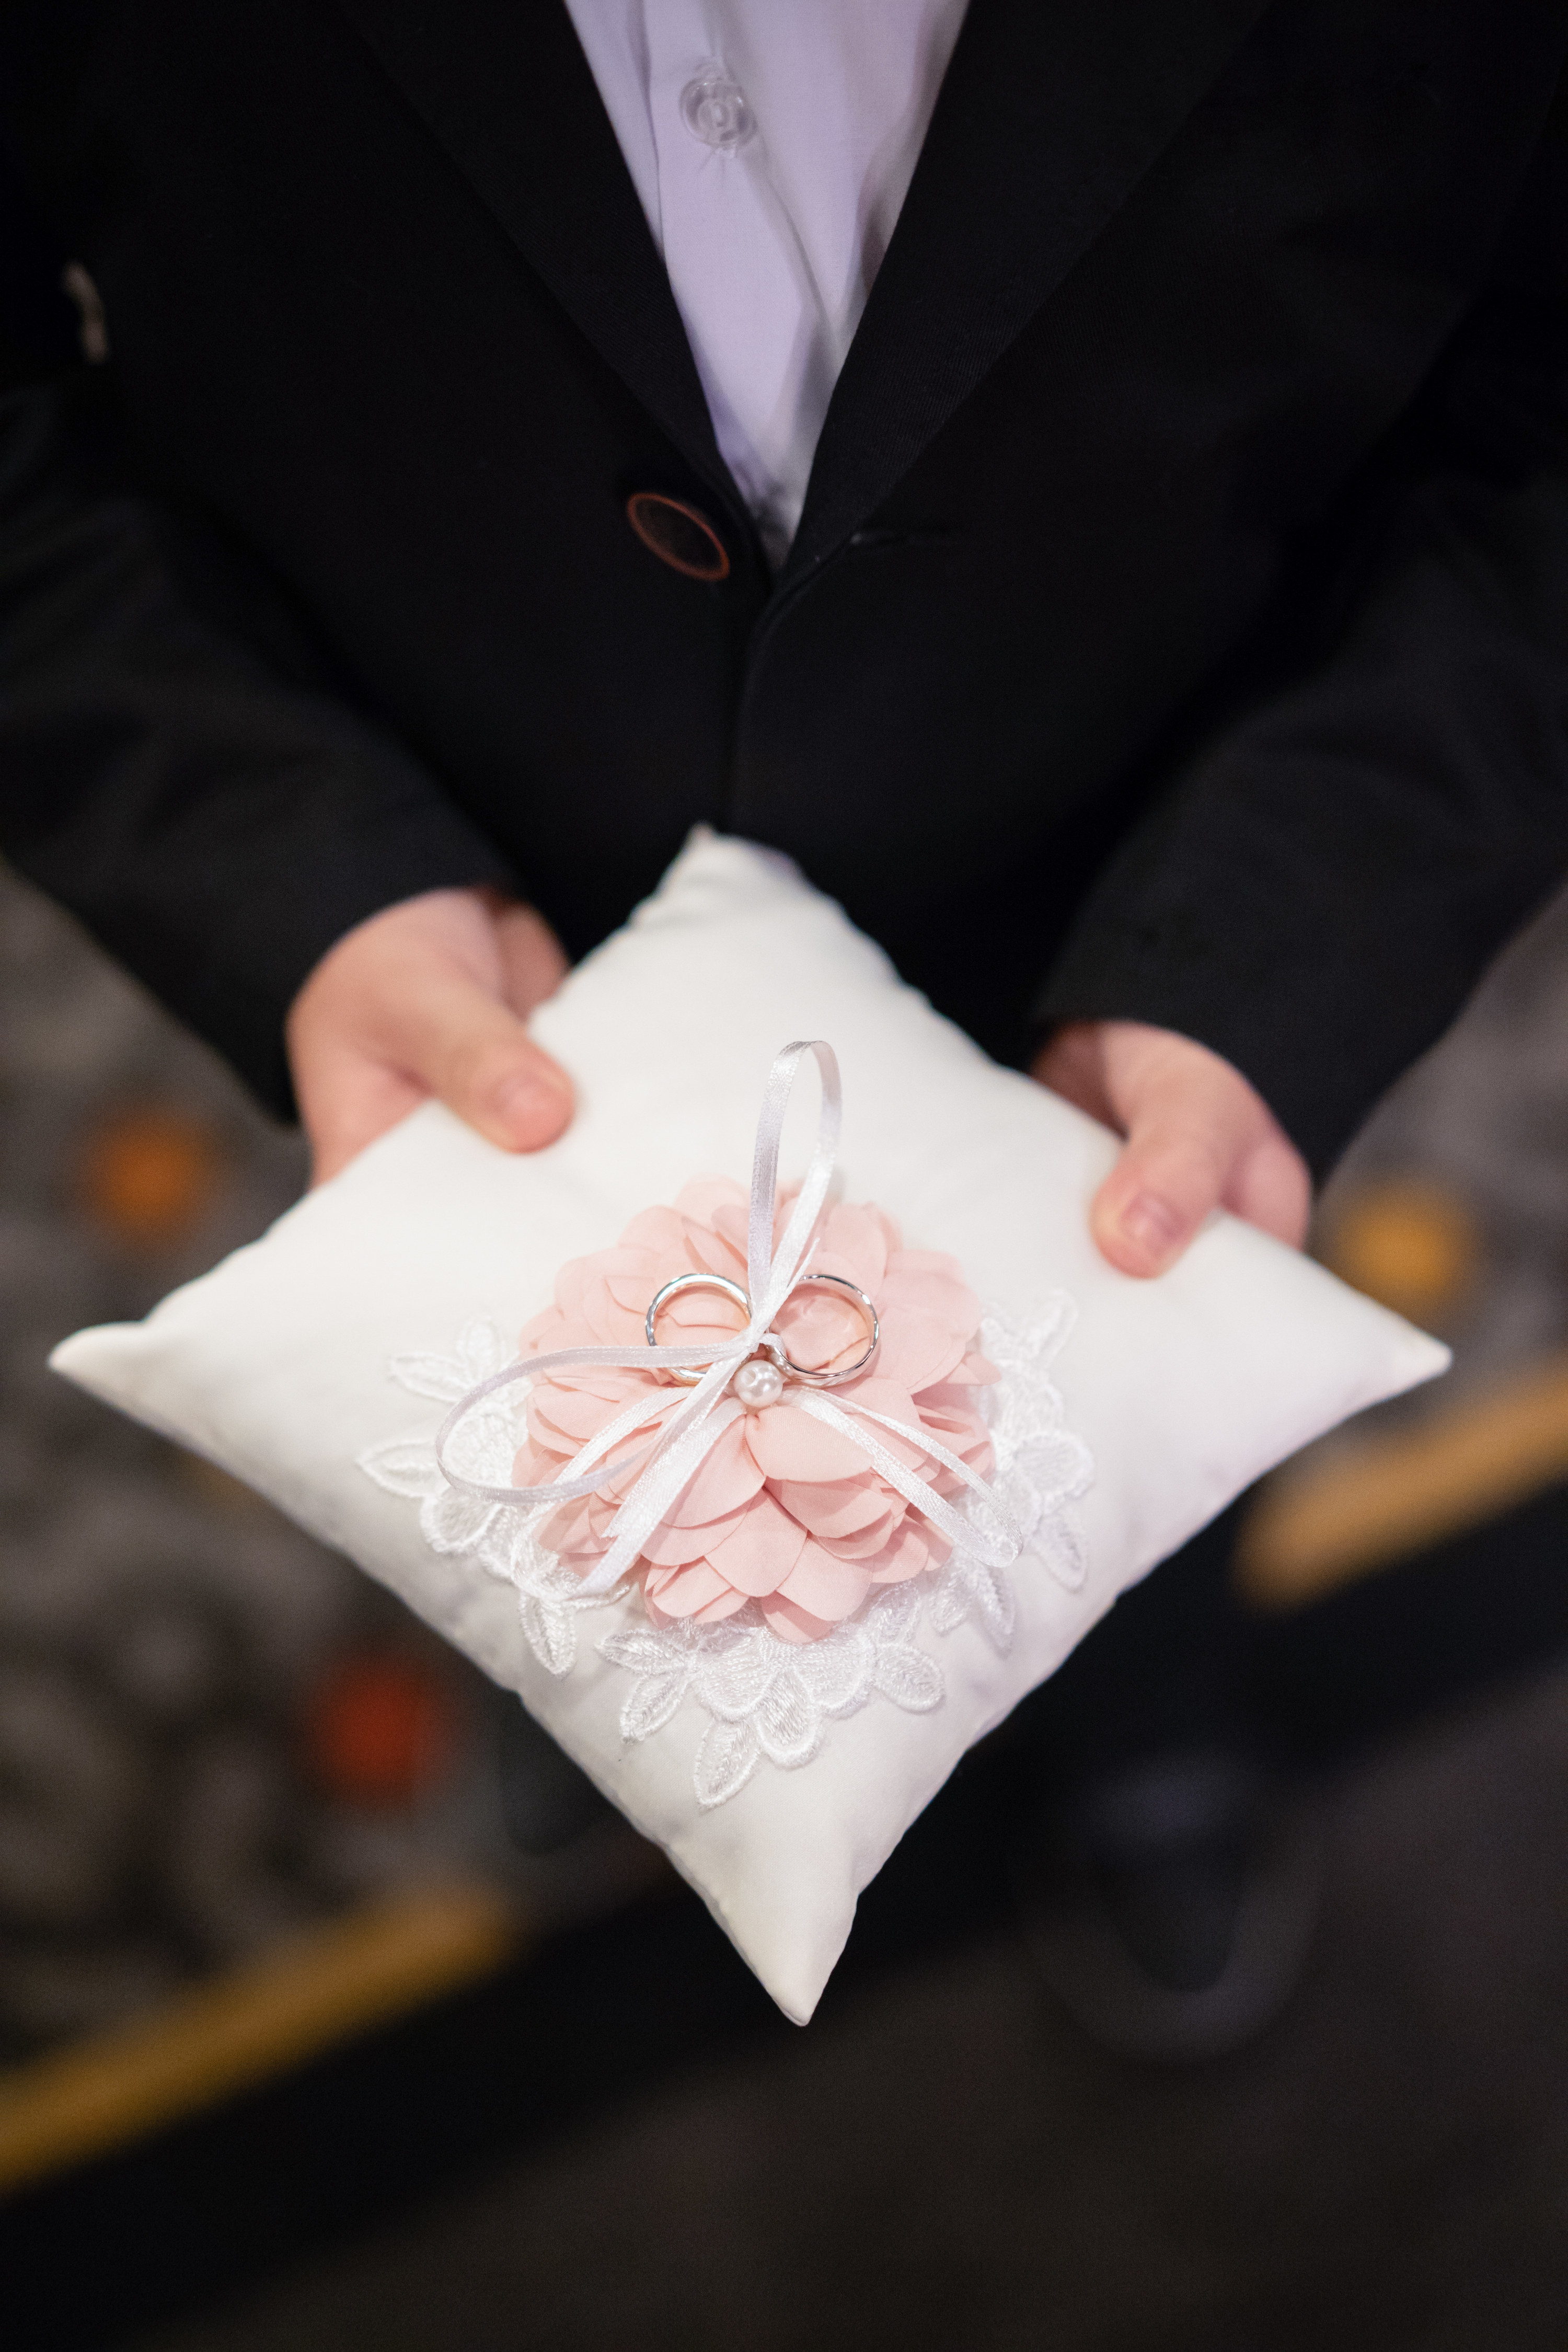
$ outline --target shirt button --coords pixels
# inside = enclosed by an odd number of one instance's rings
[[[698,141],[721,152],[731,153],[746,144],[755,135],[756,121],[742,89],[720,65],[709,63],[682,90],[679,100],[680,114],[688,130]]]

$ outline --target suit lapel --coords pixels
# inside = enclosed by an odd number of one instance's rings
[[[1068,274],[1168,142],[1270,0],[973,0],[905,205],[829,407],[785,581],[807,572],[876,508]],[[563,0],[340,0],[376,56],[574,320],[737,518],[741,500],[717,448],[702,388],[664,268]]]
[[[704,395],[669,283],[591,72],[560,0],[375,0],[340,1],[386,70],[579,328],[726,503],[738,509],[738,495],[717,448]]]
[[[801,577],[878,506],[1073,267],[1157,157],[1268,3],[1262,0],[973,0],[905,205],[833,397],[819,443],[802,521],[784,577]]]

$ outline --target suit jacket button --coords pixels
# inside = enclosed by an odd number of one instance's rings
[[[692,504],[663,493],[639,492],[627,499],[626,511],[632,529],[643,544],[669,567],[686,576],[710,583],[724,580],[731,570],[730,557],[713,525]]]

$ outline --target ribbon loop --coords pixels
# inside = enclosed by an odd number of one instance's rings
[[[729,1390],[735,1372],[763,1349],[779,1361],[775,1318],[796,1287],[833,1278],[809,1275],[810,1244],[832,1181],[841,1122],[842,1087],[837,1055],[823,1040],[795,1040],[780,1050],[770,1071],[758,1124],[749,1209],[746,1327],[715,1351],[713,1342],[639,1348],[579,1347],[545,1352],[508,1367],[477,1385],[447,1413],[436,1438],[436,1462],[450,1486],[473,1498],[532,1514],[601,1490],[610,1479],[643,1465],[611,1523],[609,1549],[581,1585],[584,1595],[609,1592],[633,1567],[643,1544],[671,1509],[722,1433],[744,1409]],[[683,1383],[675,1389],[653,1387],[605,1423],[551,1483],[531,1487],[492,1486],[468,1479],[448,1466],[447,1450],[462,1420],[484,1399],[520,1381],[532,1381],[557,1370],[595,1368],[670,1371]],[[878,1473],[957,1548],[994,1568],[1009,1565],[1019,1549],[1006,1509],[994,1487],[925,1431],[875,1412],[848,1394],[831,1401],[813,1376],[790,1365],[791,1402],[857,1444]],[[797,1072],[808,1054],[816,1059],[822,1086],[817,1133],[807,1172],[776,1250],[777,1170],[785,1115]],[[905,1439],[962,1480],[983,1503],[985,1525],[967,1517],[898,1458],[865,1424],[876,1424]],[[635,1453],[612,1460],[619,1446],[657,1422],[659,1433]],[[875,1305],[867,1299],[872,1339],[857,1374],[876,1352]]]

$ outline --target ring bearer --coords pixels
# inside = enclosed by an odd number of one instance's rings
[[[571,1119],[571,1086],[523,1027],[570,962],[625,919],[700,821],[786,850],[948,1014],[1126,1137],[1092,1219],[1112,1264],[1155,1279],[1220,1204],[1300,1244],[1311,1190],[1387,1085],[1434,1041],[1568,857],[1568,200],[1565,0],[10,0],[0,32],[5,350],[0,415],[0,844],[282,1112],[303,1119],[322,1177],[432,1093],[507,1149],[540,1148]],[[1098,2029],[1144,2046],[1250,2031],[1287,1991],[1309,1916],[1246,1716],[1221,1531],[1128,1598],[1009,1735],[1034,1809],[1019,1843],[1042,1962]]]

